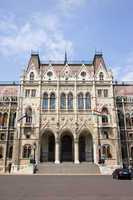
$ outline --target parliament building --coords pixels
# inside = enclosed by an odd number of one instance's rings
[[[31,173],[33,162],[42,168],[47,164],[56,166],[60,166],[64,163],[71,163],[73,167],[85,165],[86,166],[97,166],[102,174],[111,170],[124,164],[129,165],[133,165],[133,83],[124,82],[120,83],[113,80],[113,75],[111,71],[105,63],[102,53],[96,53],[92,62],[68,62],[66,54],[64,62],[48,61],[50,62],[41,62],[40,58],[38,53],[32,53],[27,66],[24,71],[18,83],[16,82],[11,83],[5,82],[0,83],[0,172],[6,172],[10,162],[12,166],[12,173]]]

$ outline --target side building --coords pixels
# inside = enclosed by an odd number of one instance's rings
[[[6,167],[7,167],[9,163],[13,163],[13,153],[15,140],[16,124],[16,118],[18,99],[18,88],[19,90],[18,84],[8,83],[1,83],[0,86],[0,171],[2,172],[6,171]]]
[[[118,124],[120,136],[121,146],[122,158],[124,166],[125,165],[129,165],[133,166],[133,82],[128,83],[124,82],[122,83],[115,83],[114,90],[115,97],[116,101],[116,106],[118,114]]]

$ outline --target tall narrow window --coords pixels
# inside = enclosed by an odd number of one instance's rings
[[[31,149],[32,151],[31,145],[27,144],[25,146],[24,144],[23,151],[23,158],[30,158],[31,154]]]
[[[1,112],[0,115],[0,126],[2,126],[3,116]]]
[[[108,97],[108,89],[104,89],[104,97]]]
[[[32,71],[30,74],[30,81],[33,81],[34,79],[34,73]]]
[[[9,154],[8,156],[11,160],[13,151],[13,147],[12,145],[9,149]]]
[[[107,124],[108,122],[108,109],[107,108],[103,108],[102,111],[102,122],[103,124]]]
[[[133,145],[131,148],[131,153],[130,151],[131,155],[132,161],[133,159]]]
[[[8,114],[6,113],[4,113],[3,118],[3,127],[6,127],[7,125]]]
[[[78,95],[78,108],[79,110],[83,110],[84,108],[84,101],[83,94],[81,93],[79,94]]]
[[[63,93],[62,92],[60,99],[60,108],[62,109],[66,109],[66,95]]]
[[[3,148],[4,147],[0,146],[0,159],[4,158],[3,157]]]
[[[87,109],[91,109],[91,97],[89,93],[87,93],[85,97],[85,108]]]
[[[44,93],[43,98],[43,106],[42,106],[44,110],[48,110],[48,94],[46,93]]]
[[[105,159],[111,159],[112,157],[111,150],[110,149],[110,145],[106,144],[105,143],[102,147],[102,154],[104,155]]]
[[[30,107],[29,106],[26,110],[26,123],[27,123],[31,124],[32,122],[32,108]]]
[[[103,72],[100,72],[99,77],[100,82],[101,81],[105,79],[104,78]]]
[[[50,110],[55,110],[56,99],[55,98],[55,94],[52,93],[50,96]]]
[[[68,95],[68,102],[67,100],[68,106],[68,110],[73,110],[73,95],[74,94],[70,93]]]

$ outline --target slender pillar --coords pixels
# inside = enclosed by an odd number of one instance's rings
[[[78,140],[76,138],[74,141],[74,162],[75,164],[79,164],[79,151]]]
[[[56,139],[55,142],[55,164],[59,164],[60,162],[60,158],[59,153],[60,155],[60,150],[59,139]]]

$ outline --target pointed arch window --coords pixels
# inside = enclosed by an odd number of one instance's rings
[[[6,113],[4,113],[3,118],[3,122],[2,123],[3,127],[6,127],[7,125],[8,114]]]
[[[103,72],[100,72],[99,77],[100,82],[101,81],[104,80],[104,76]]]
[[[55,94],[53,92],[50,96],[50,110],[55,110],[56,102]]]
[[[102,110],[102,122],[103,124],[107,124],[108,122],[108,109],[104,107]]]
[[[31,72],[30,75],[30,81],[34,81],[34,72]]]
[[[106,160],[107,159],[111,159],[112,157],[110,145],[106,144],[105,143],[102,147],[102,153]]]
[[[3,157],[3,148],[4,147],[0,146],[0,159],[4,158]]]
[[[0,126],[2,126],[3,120],[3,116],[1,112],[0,114]]]
[[[67,100],[68,105],[66,106],[68,106],[68,110],[73,110],[73,95],[74,94],[70,93],[68,95],[68,102]]]
[[[48,95],[49,94],[45,93],[43,95],[43,105],[42,106],[44,110],[48,110]]]
[[[63,109],[61,110],[66,109],[66,94],[62,93],[60,97],[60,108]]]
[[[30,158],[31,156],[31,151],[32,149],[30,144],[26,144],[25,146],[24,144],[23,151],[23,158]]]
[[[87,109],[91,109],[91,98],[90,93],[86,93],[85,100],[85,108]]]
[[[126,124],[127,128],[131,128],[131,123],[130,114],[128,113],[126,113]]]
[[[13,147],[12,145],[9,149],[9,154],[8,156],[11,160],[13,151]]]
[[[84,102],[83,93],[79,93],[81,94],[78,94],[78,108],[79,110],[83,110],[84,108]]]
[[[30,107],[29,106],[26,110],[26,123],[31,124],[32,122],[32,108]]]

